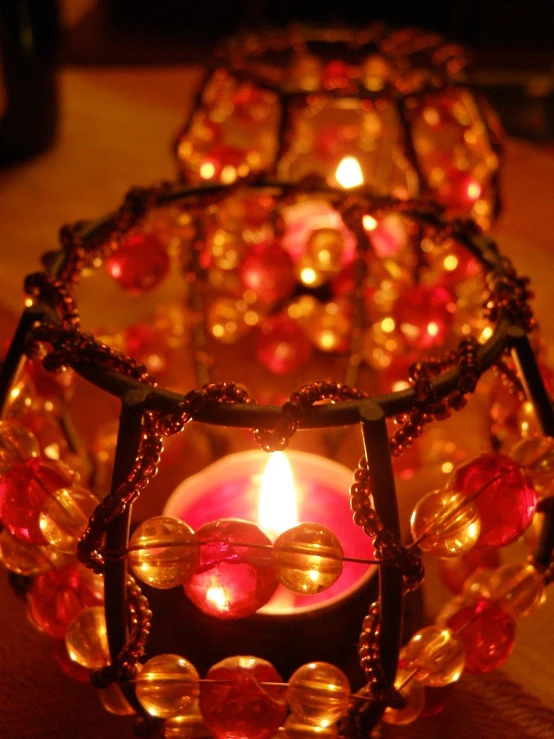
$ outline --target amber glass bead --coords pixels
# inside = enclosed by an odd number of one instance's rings
[[[438,687],[446,685],[458,680],[464,668],[465,657],[463,645],[457,635],[449,629],[439,626],[433,625],[424,628],[417,632],[410,640],[405,649],[405,659],[409,670],[418,669],[413,679],[422,684]]]
[[[331,724],[324,727],[320,725],[309,722],[295,714],[290,714],[285,721],[282,735],[291,739],[333,739],[338,736],[338,732],[336,724]],[[280,731],[279,736],[282,736]]]
[[[478,510],[472,501],[462,494],[451,490],[437,490],[426,495],[418,501],[413,511],[410,522],[412,535],[421,550],[429,552],[441,557],[456,556],[466,553],[473,547],[479,536],[480,530],[480,522]]]
[[[272,560],[280,582],[286,587],[294,592],[309,595],[328,589],[342,574],[344,553],[340,541],[330,530],[320,524],[310,523],[303,523],[279,535],[274,542],[272,552]]]
[[[115,715],[126,716],[135,715],[136,713],[125,697],[121,689],[117,683],[112,683],[105,688],[103,688],[98,690],[98,695],[103,706],[107,712]]]
[[[402,708],[394,709],[396,708],[387,707],[382,719],[384,723],[392,725],[408,725],[414,722],[421,714],[425,705],[425,688],[414,679],[409,680],[404,686],[404,681],[408,678],[412,670],[400,667],[398,668],[395,680],[395,687],[400,690],[406,699],[406,705]]]
[[[324,662],[313,662],[304,665],[297,669],[290,678],[287,693],[287,700],[292,713],[311,723],[324,727],[333,724],[345,713],[350,701],[350,685],[347,677],[338,667]]]
[[[191,527],[179,519],[166,516],[159,516],[147,520],[137,528],[130,540],[128,561],[135,575],[143,581],[156,588],[167,589],[184,584],[194,573],[199,563],[200,553],[197,537]]]
[[[554,438],[540,436],[524,439],[517,443],[510,452],[510,457],[516,462],[521,465],[529,476],[539,497],[544,498],[550,496],[554,491]]]
[[[13,537],[7,530],[0,531],[0,560],[5,567],[10,571],[16,574],[27,576],[35,575],[49,570],[52,566],[48,554],[47,548],[39,546],[27,544]]]
[[[66,648],[71,658],[79,664],[90,669],[98,669],[108,664],[110,659],[104,610],[103,606],[96,606],[82,610],[69,625],[65,637]]]
[[[285,686],[277,686],[272,683],[282,683],[282,678],[274,667],[267,661],[256,657],[246,656],[237,656],[227,658],[213,666],[207,673],[207,681],[201,684],[199,706],[206,726],[219,739],[268,739],[273,736],[284,720],[287,712],[285,697]]]
[[[91,515],[99,503],[98,498],[87,489],[77,485],[73,485],[53,491],[50,496],[45,502],[39,517],[39,523],[42,534],[50,544],[65,553],[75,553],[79,541],[86,529]]]
[[[72,564],[71,566],[51,570],[38,576],[28,594],[28,610],[30,618],[39,628],[55,638],[60,639],[64,638],[69,625],[76,615],[86,608],[98,606],[103,603],[104,591],[102,578],[80,565]]]
[[[203,739],[213,736],[205,724],[197,702],[196,700],[188,709],[186,713],[176,717],[165,720],[163,738],[165,739]]]
[[[437,617],[437,623],[455,631],[465,650],[466,656],[465,670],[472,673],[484,673],[492,671],[503,664],[511,654],[515,641],[515,620],[497,604],[490,600],[469,595],[462,595],[454,598],[445,605]]]
[[[143,707],[150,715],[161,718],[170,718],[185,714],[189,707],[197,700],[199,693],[199,676],[193,665],[183,657],[172,654],[162,654],[152,658],[145,663],[136,680],[136,696]]]
[[[84,667],[73,661],[68,653],[64,639],[55,642],[54,651],[54,658],[64,673],[70,678],[79,682],[90,684],[92,670]]]
[[[38,441],[34,435],[26,426],[19,422],[14,420],[5,420],[0,422],[0,475],[4,474],[10,467],[30,457],[35,457],[39,455],[40,449]]]
[[[543,576],[531,565],[523,563],[506,563],[490,574],[487,584],[488,596],[505,611],[515,618],[528,615],[535,611],[545,599],[545,581]]]
[[[268,602],[277,587],[278,581],[271,562],[271,541],[255,524],[237,519],[220,519],[202,526],[197,532],[198,540],[202,543],[200,563],[195,573],[185,584],[185,592],[192,602],[204,613],[223,619],[241,618],[251,615]]]

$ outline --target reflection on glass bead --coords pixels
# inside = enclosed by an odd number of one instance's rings
[[[537,496],[529,478],[517,463],[509,457],[492,452],[481,455],[457,468],[449,478],[448,487],[465,495],[473,498],[481,519],[481,533],[475,546],[479,548],[505,546],[519,537],[531,523],[537,504]]]
[[[42,545],[47,543],[45,538],[40,529],[39,520],[39,514],[50,493],[73,483],[73,473],[62,464],[50,461],[43,458],[32,458],[10,468],[0,480],[0,518],[2,522],[16,538],[28,543]]]
[[[450,591],[457,594],[462,592],[465,582],[470,575],[480,568],[491,570],[499,566],[501,561],[499,551],[495,549],[474,549],[459,557],[447,558],[439,558],[438,563],[440,576],[442,581]]]
[[[344,553],[340,542],[336,536],[325,527],[314,523],[303,523],[279,535],[274,542],[272,552],[272,560],[280,582],[290,590],[302,594],[314,594],[327,589],[336,581],[342,572]]]
[[[39,523],[41,531],[47,541],[53,546],[65,553],[75,553],[80,539],[84,533],[91,515],[99,502],[98,498],[85,488],[75,485],[55,490],[45,502],[39,517]]]
[[[79,664],[90,669],[98,669],[108,664],[110,659],[104,610],[104,606],[94,606],[83,610],[73,619],[68,628],[65,637],[66,648],[71,658]]]
[[[154,587],[161,589],[169,589],[185,583],[196,570],[200,557],[199,544],[195,533],[189,525],[179,519],[166,516],[159,516],[147,520],[137,528],[130,540],[128,562],[135,575],[143,581]]]
[[[155,236],[147,233],[138,233],[126,237],[117,250],[106,262],[106,269],[109,275],[124,289],[135,294],[140,294],[157,286],[166,276],[169,270],[170,264],[168,253],[164,244]]]
[[[474,503],[468,500],[466,495],[450,490],[437,490],[426,495],[417,502],[411,517],[411,532],[420,549],[442,557],[455,556],[463,554],[470,550],[478,539],[480,531],[480,525],[479,514]]]
[[[54,415],[32,410],[19,416],[18,420],[26,426],[36,437],[42,451],[42,455],[48,459],[53,461],[64,460],[69,450],[69,446],[60,422]]]
[[[19,378],[12,386],[9,391],[5,403],[5,415],[9,418],[17,418],[31,409],[35,400],[36,392],[33,381],[27,373],[23,373]]]
[[[287,700],[292,713],[307,721],[324,727],[335,723],[345,712],[350,702],[350,685],[347,677],[338,667],[324,662],[313,662],[304,665],[297,669],[290,678],[287,693]]]
[[[80,665],[71,659],[66,647],[65,641],[61,640],[55,641],[54,652],[54,658],[62,670],[67,676],[76,681],[90,684],[91,670]]]
[[[541,436],[541,430],[532,402],[526,401],[521,406],[517,414],[517,425],[519,432],[519,434],[523,439]]]
[[[308,362],[312,353],[312,346],[307,337],[305,332],[297,322],[283,314],[278,314],[265,320],[260,327],[256,340],[256,354],[258,361],[274,373],[280,375],[289,374],[295,372]]]
[[[463,646],[458,636],[449,629],[434,625],[422,629],[413,636],[405,649],[405,657],[409,671],[418,668],[414,679],[421,684],[438,687],[446,685],[458,680],[464,668],[465,659]]]
[[[136,696],[143,707],[150,715],[162,718],[169,718],[184,715],[197,699],[199,694],[199,676],[193,665],[183,657],[172,654],[162,654],[148,660],[144,665],[136,680]]]
[[[395,305],[393,317],[409,346],[420,350],[442,346],[451,326],[455,309],[455,299],[453,293],[443,286],[432,286],[418,285],[404,291]]]
[[[126,716],[136,715],[136,713],[125,697],[121,689],[117,683],[112,683],[104,688],[98,689],[98,695],[103,706],[107,712],[115,715]]]
[[[281,725],[287,713],[284,688],[263,683],[281,683],[282,679],[276,669],[267,661],[256,657],[246,656],[235,656],[223,660],[212,667],[207,674],[207,682],[201,684],[199,705],[205,724],[218,739],[234,739],[239,736],[243,739],[270,739]]]
[[[515,445],[510,452],[510,457],[522,467],[528,475],[539,497],[544,498],[550,496],[554,491],[554,438],[546,436],[539,436],[531,438],[525,438]]]
[[[198,540],[202,543],[200,562],[195,574],[185,584],[185,593],[202,612],[223,619],[241,618],[251,615],[268,602],[277,587],[278,581],[271,562],[271,549],[263,547],[271,544],[270,540],[255,524],[235,519],[221,519],[201,526],[197,533]]]
[[[261,301],[272,303],[288,296],[291,292],[295,281],[292,260],[288,252],[284,250],[278,240],[270,240],[252,246],[243,261],[239,269],[242,282],[245,288],[252,290]]]
[[[249,330],[259,322],[260,317],[257,311],[252,309],[245,301],[223,296],[216,299],[207,307],[206,321],[210,334],[218,341],[225,344],[233,344],[240,340]]]
[[[69,624],[77,614],[86,608],[100,605],[103,601],[103,582],[102,578],[83,567],[74,564],[64,568],[52,570],[40,575],[33,584],[28,596],[28,606],[30,618],[39,628],[55,638],[63,639]]]
[[[187,710],[185,714],[165,720],[163,738],[165,739],[203,739],[212,736],[205,724],[197,702],[196,700]]]
[[[544,600],[545,592],[545,579],[533,566],[523,563],[506,563],[493,572],[488,579],[488,596],[508,613],[515,618],[528,615],[535,611]]]
[[[420,716],[425,704],[425,688],[414,679],[409,680],[404,686],[404,681],[408,678],[412,671],[406,668],[398,667],[394,685],[397,689],[401,689],[402,694],[406,697],[407,702],[404,708],[395,709],[390,707],[386,709],[382,719],[386,723],[392,725],[408,725],[412,723]]]
[[[350,303],[344,301],[330,301],[316,311],[312,318],[306,322],[305,328],[307,333],[317,348],[326,352],[344,352],[348,349],[352,325],[351,317],[352,309]]]
[[[512,617],[498,605],[487,599],[464,595],[460,595],[448,602],[437,616],[437,623],[447,627],[456,632],[465,649],[466,655],[465,670],[472,673],[486,673],[494,670],[505,662],[511,653],[515,642],[515,623]]]
[[[0,560],[5,567],[10,571],[16,574],[27,576],[35,575],[49,570],[52,566],[45,547],[27,544],[13,537],[7,530],[0,531]]]
[[[26,426],[15,420],[0,421],[0,475],[4,474],[10,467],[30,457],[35,457],[39,455],[40,449],[38,441],[34,435]]]
[[[311,723],[294,713],[289,715],[284,724],[284,732],[280,732],[278,736],[282,735],[291,739],[333,739],[338,736],[338,732],[336,724],[331,724],[327,726],[322,726],[318,724]]]

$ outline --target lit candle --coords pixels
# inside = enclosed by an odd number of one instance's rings
[[[348,503],[348,494],[353,472],[338,463],[313,454],[295,451],[268,455],[262,451],[251,451],[230,455],[211,465],[202,472],[184,481],[169,498],[164,509],[164,515],[180,518],[196,530],[207,523],[218,519],[235,518],[256,522],[268,537],[273,540],[280,534],[302,522],[314,522],[329,528],[340,540],[347,558],[371,559],[373,554],[371,543],[360,528],[353,523]],[[332,586],[323,592],[309,596],[293,593],[280,586],[271,600],[258,613],[282,616],[313,611],[334,604],[350,595],[368,581],[376,567],[357,563],[346,563],[342,574]]]

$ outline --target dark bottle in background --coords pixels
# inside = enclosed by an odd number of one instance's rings
[[[54,138],[56,131],[58,106],[55,74],[56,50],[59,38],[59,22],[56,0],[0,0],[0,165],[7,165],[37,154],[47,148]]]

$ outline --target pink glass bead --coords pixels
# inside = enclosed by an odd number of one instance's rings
[[[138,233],[127,237],[120,245],[116,252],[107,260],[106,267],[108,274],[124,289],[130,292],[140,294],[157,286],[166,276],[169,270],[170,262],[166,247],[152,234]]]
[[[253,523],[236,519],[221,519],[201,526],[196,532],[198,541],[202,544],[200,562],[195,573],[184,586],[186,594],[197,607],[205,613],[223,619],[232,619],[241,618],[251,615],[268,602],[276,589],[278,581],[272,565],[271,548],[248,547],[243,545],[271,545],[270,539]]]
[[[458,638],[464,646],[466,655],[465,670],[472,673],[486,673],[494,670],[503,664],[511,654],[515,641],[515,620],[499,606],[490,600],[469,595],[461,595],[453,599],[443,607],[437,618],[437,623],[446,626],[456,633]]]
[[[69,485],[73,482],[74,476],[70,469],[59,463],[50,461],[41,457],[27,460],[12,467],[0,480],[0,520],[13,535],[22,541],[33,544],[43,545],[48,543],[40,530],[39,516],[44,504],[50,493]]]
[[[475,546],[479,548],[505,546],[519,537],[529,526],[535,513],[537,505],[537,496],[529,478],[516,463],[506,456],[495,453],[485,453],[457,468],[449,478],[448,487],[471,497],[482,490],[474,499],[481,519],[481,534]]]
[[[249,656],[238,656],[225,659],[212,667],[207,674],[207,681],[217,681],[201,683],[199,706],[207,728],[219,739],[268,739],[273,736],[284,720],[287,713],[286,694],[285,686],[264,685],[263,683],[282,683],[282,678],[273,666],[265,660]]]
[[[395,305],[393,316],[408,344],[419,349],[427,349],[443,345],[449,333],[455,310],[455,299],[453,294],[446,288],[442,286],[432,286],[418,285],[404,291]]]
[[[42,630],[57,639],[63,639],[69,624],[84,608],[101,605],[103,601],[103,580],[84,567],[72,565],[58,570],[52,570],[39,576],[35,581],[28,597],[28,604],[29,614],[33,622]]]
[[[256,355],[260,363],[276,374],[289,374],[297,371],[310,359],[313,349],[304,331],[297,322],[285,315],[278,315],[264,321],[261,325],[257,335],[256,348]]]
[[[285,251],[277,240],[273,239],[252,246],[245,257],[239,269],[240,276],[244,286],[253,291],[262,302],[272,303],[284,298],[290,294],[295,283],[295,279],[292,259],[287,251]]]

